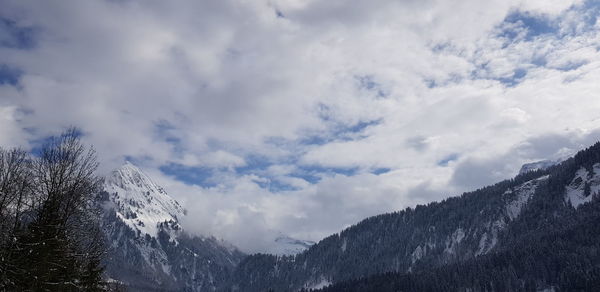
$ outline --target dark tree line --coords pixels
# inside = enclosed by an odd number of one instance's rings
[[[413,273],[403,273],[391,272],[338,283],[324,289],[311,291],[335,292],[340,291],[348,292],[357,291],[363,292],[370,291],[384,292],[411,291],[540,291],[546,289],[553,291],[600,291],[600,225],[596,224],[600,221],[600,205],[597,201],[586,205],[568,222],[562,222],[562,226],[531,232],[531,236],[523,240],[514,242],[501,251],[467,261]]]
[[[98,164],[94,150],[82,144],[78,130],[73,128],[65,131],[62,135],[49,139],[34,155],[19,149],[0,149],[0,290],[13,291],[31,290],[36,291],[100,291],[105,289],[102,278],[103,269],[101,263],[104,252],[103,238],[94,201],[100,187],[101,179],[95,174]]]

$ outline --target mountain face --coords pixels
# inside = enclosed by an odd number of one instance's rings
[[[104,185],[104,191],[100,196],[99,201],[103,210],[103,222],[109,254],[106,264],[106,274],[112,279],[123,283],[130,291],[214,291],[216,287],[229,278],[234,268],[245,255],[227,243],[211,237],[196,237],[188,235],[180,225],[178,220],[187,214],[180,205],[138,168],[130,163],[127,163],[107,176]]]
[[[600,143],[557,165],[523,173],[514,178],[460,196],[397,212],[371,217],[339,233],[328,237],[296,256],[251,255],[243,259],[235,271],[231,282],[223,289],[230,291],[295,291],[303,289],[316,289],[336,283],[323,291],[534,291],[549,289],[547,291],[592,291],[600,288],[600,206],[598,199],[600,188]]]

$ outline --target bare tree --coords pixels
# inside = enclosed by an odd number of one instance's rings
[[[10,285],[11,281],[19,271],[19,267],[15,266],[13,261],[16,242],[16,235],[21,228],[21,219],[23,211],[27,209],[27,201],[31,200],[30,177],[30,162],[27,153],[20,149],[7,150],[0,148],[0,287]]]
[[[101,180],[95,173],[98,164],[94,150],[81,144],[79,130],[72,128],[57,137],[51,138],[41,149],[38,155],[28,159],[26,155],[18,151],[13,155],[21,159],[11,158],[16,164],[25,165],[24,180],[20,183],[8,175],[7,191],[2,190],[1,199],[5,197],[8,205],[1,210],[18,226],[23,225],[23,228],[14,228],[8,233],[15,243],[10,260],[13,267],[7,276],[13,288],[26,290],[57,291],[99,290],[102,271],[100,263],[104,250],[102,244],[102,235],[95,209],[94,198],[98,192]],[[13,185],[20,185],[23,191],[17,187]]]
[[[29,176],[30,178],[30,163],[26,152],[20,149],[6,150],[0,148],[0,215],[2,219],[0,226],[1,235],[9,234],[14,228],[19,216],[23,209],[24,200],[27,200],[30,189]]]

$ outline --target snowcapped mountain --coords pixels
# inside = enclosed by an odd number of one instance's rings
[[[108,175],[104,183],[104,191],[99,197],[99,203],[103,208],[103,221],[109,253],[109,257],[106,262],[106,272],[110,278],[124,283],[130,291],[212,291],[229,278],[234,268],[245,255],[228,243],[211,237],[199,237],[187,235],[178,222],[186,213],[180,204],[166,193],[164,189],[156,184],[146,174],[133,164],[128,162]]]
[[[177,223],[178,219],[186,215],[184,209],[159,186],[154,183],[151,179],[138,168],[127,161],[123,166],[112,172],[110,176],[105,180],[104,186],[104,190],[109,193],[110,201],[114,204],[114,208],[118,217],[121,220],[134,230],[144,235],[147,234],[153,237],[157,237],[158,231],[158,223],[165,222],[170,222]]]

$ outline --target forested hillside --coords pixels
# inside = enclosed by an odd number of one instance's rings
[[[330,236],[296,257],[277,257],[269,255],[253,255],[242,261],[234,275],[233,284],[225,289],[244,291],[288,291],[302,289],[320,288],[332,283],[342,282],[324,291],[396,291],[474,289],[489,291],[545,289],[551,287],[569,290],[596,287],[600,276],[598,250],[599,231],[597,225],[600,208],[595,198],[600,188],[600,144],[596,144],[562,163],[545,170],[529,172],[485,188],[443,201],[369,218],[337,234]]]
[[[318,291],[339,291],[539,291],[545,289],[549,291],[597,291],[600,287],[600,217],[600,204],[595,200],[593,203],[583,205],[570,219],[566,220],[548,218],[545,227],[531,232],[507,244],[503,249],[491,254],[460,263],[453,264],[430,270],[423,270],[416,273],[385,273],[358,280],[346,281]]]

